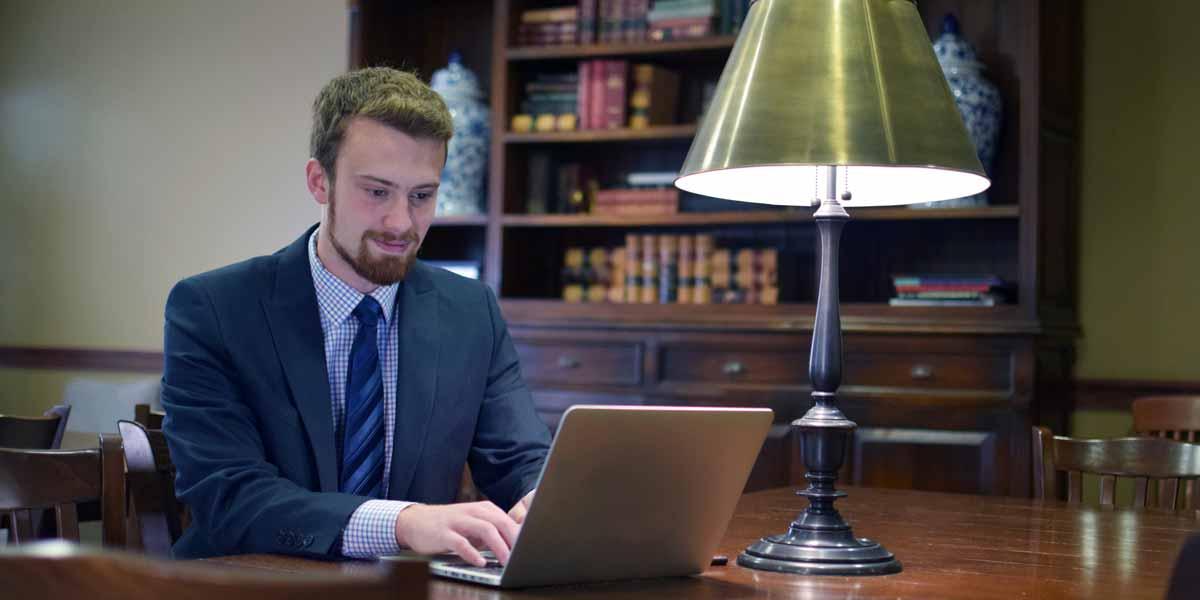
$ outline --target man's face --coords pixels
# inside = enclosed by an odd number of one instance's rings
[[[444,144],[440,141],[413,137],[370,119],[356,118],[347,127],[335,165],[335,180],[328,190],[328,222],[323,225],[339,258],[361,278],[376,285],[389,285],[403,280],[433,220],[436,206],[436,194],[444,161]]]

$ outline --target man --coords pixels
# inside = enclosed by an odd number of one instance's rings
[[[176,492],[192,511],[193,523],[173,549],[182,558],[238,553],[283,553],[322,557],[370,557],[407,548],[426,553],[453,552],[477,566],[486,563],[476,547],[488,547],[504,563],[527,508],[550,442],[547,428],[538,420],[494,296],[484,285],[423,264],[415,256],[433,220],[438,185],[452,128],[450,115],[441,98],[412,74],[376,67],[338,76],[316,98],[306,185],[323,212],[320,223],[283,250],[180,281],[169,294],[165,313],[164,428],[177,473]],[[476,484],[492,502],[454,504],[463,464],[468,462]]]

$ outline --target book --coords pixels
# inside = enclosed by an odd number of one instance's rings
[[[640,238],[634,234],[626,234],[625,239],[625,287],[624,302],[629,303],[640,303],[641,276],[642,266]]]
[[[676,303],[678,299],[678,280],[679,276],[678,263],[678,236],[672,235],[659,235],[659,267],[658,302],[662,304],[669,304]]]
[[[597,21],[597,0],[579,0],[578,11],[578,43],[583,44],[590,44],[595,43],[596,39]],[[580,81],[584,80],[581,75]]]
[[[610,273],[607,300],[614,303],[622,303],[625,299],[626,272],[627,264],[625,247],[616,247],[611,250],[609,256],[609,265]]]
[[[658,247],[657,236],[650,234],[643,234],[641,238],[641,255],[642,259],[640,301],[641,303],[650,304],[658,301]]]
[[[603,119],[601,127],[607,129],[623,128],[626,122],[626,97],[628,62],[620,60],[603,61],[604,66],[603,97]]]
[[[706,234],[695,235],[694,246],[693,277],[694,288],[692,298],[694,304],[709,304],[712,300],[711,271],[711,255],[714,245],[713,236]]]
[[[585,130],[594,128],[591,118],[590,102],[591,96],[591,87],[590,82],[593,65],[593,61],[580,61],[578,65],[577,90],[577,105],[576,109],[579,119],[579,129]]]
[[[677,300],[678,304],[691,304],[694,290],[693,269],[693,243],[694,237],[689,235],[680,235],[679,240],[678,267]]]
[[[652,64],[637,64],[632,67],[632,75],[633,89],[629,97],[629,127],[635,129],[643,129],[653,125],[667,125],[675,122],[680,82],[679,75],[672,71]]]

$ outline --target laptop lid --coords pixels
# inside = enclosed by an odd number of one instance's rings
[[[697,574],[706,569],[731,517],[774,416],[770,409],[601,406],[577,405],[566,411],[539,480],[537,493],[498,584],[503,588]]]

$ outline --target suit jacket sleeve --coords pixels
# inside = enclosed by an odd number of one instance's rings
[[[212,552],[220,554],[243,553],[281,553],[312,556],[336,555],[343,527],[364,498],[345,494],[312,492],[280,476],[278,469],[267,461],[256,415],[246,403],[224,338],[237,332],[222,331],[222,324],[209,294],[200,282],[187,279],[174,287],[167,300],[164,339],[165,359],[162,398],[167,415],[164,427],[173,463],[177,469],[176,494],[191,508],[194,522]]]
[[[531,396],[522,379],[517,354],[491,289],[485,289],[492,332],[493,344],[485,393],[469,458],[473,479],[487,497],[506,510],[510,508],[535,486],[549,448],[550,437],[548,428],[536,414]]]

